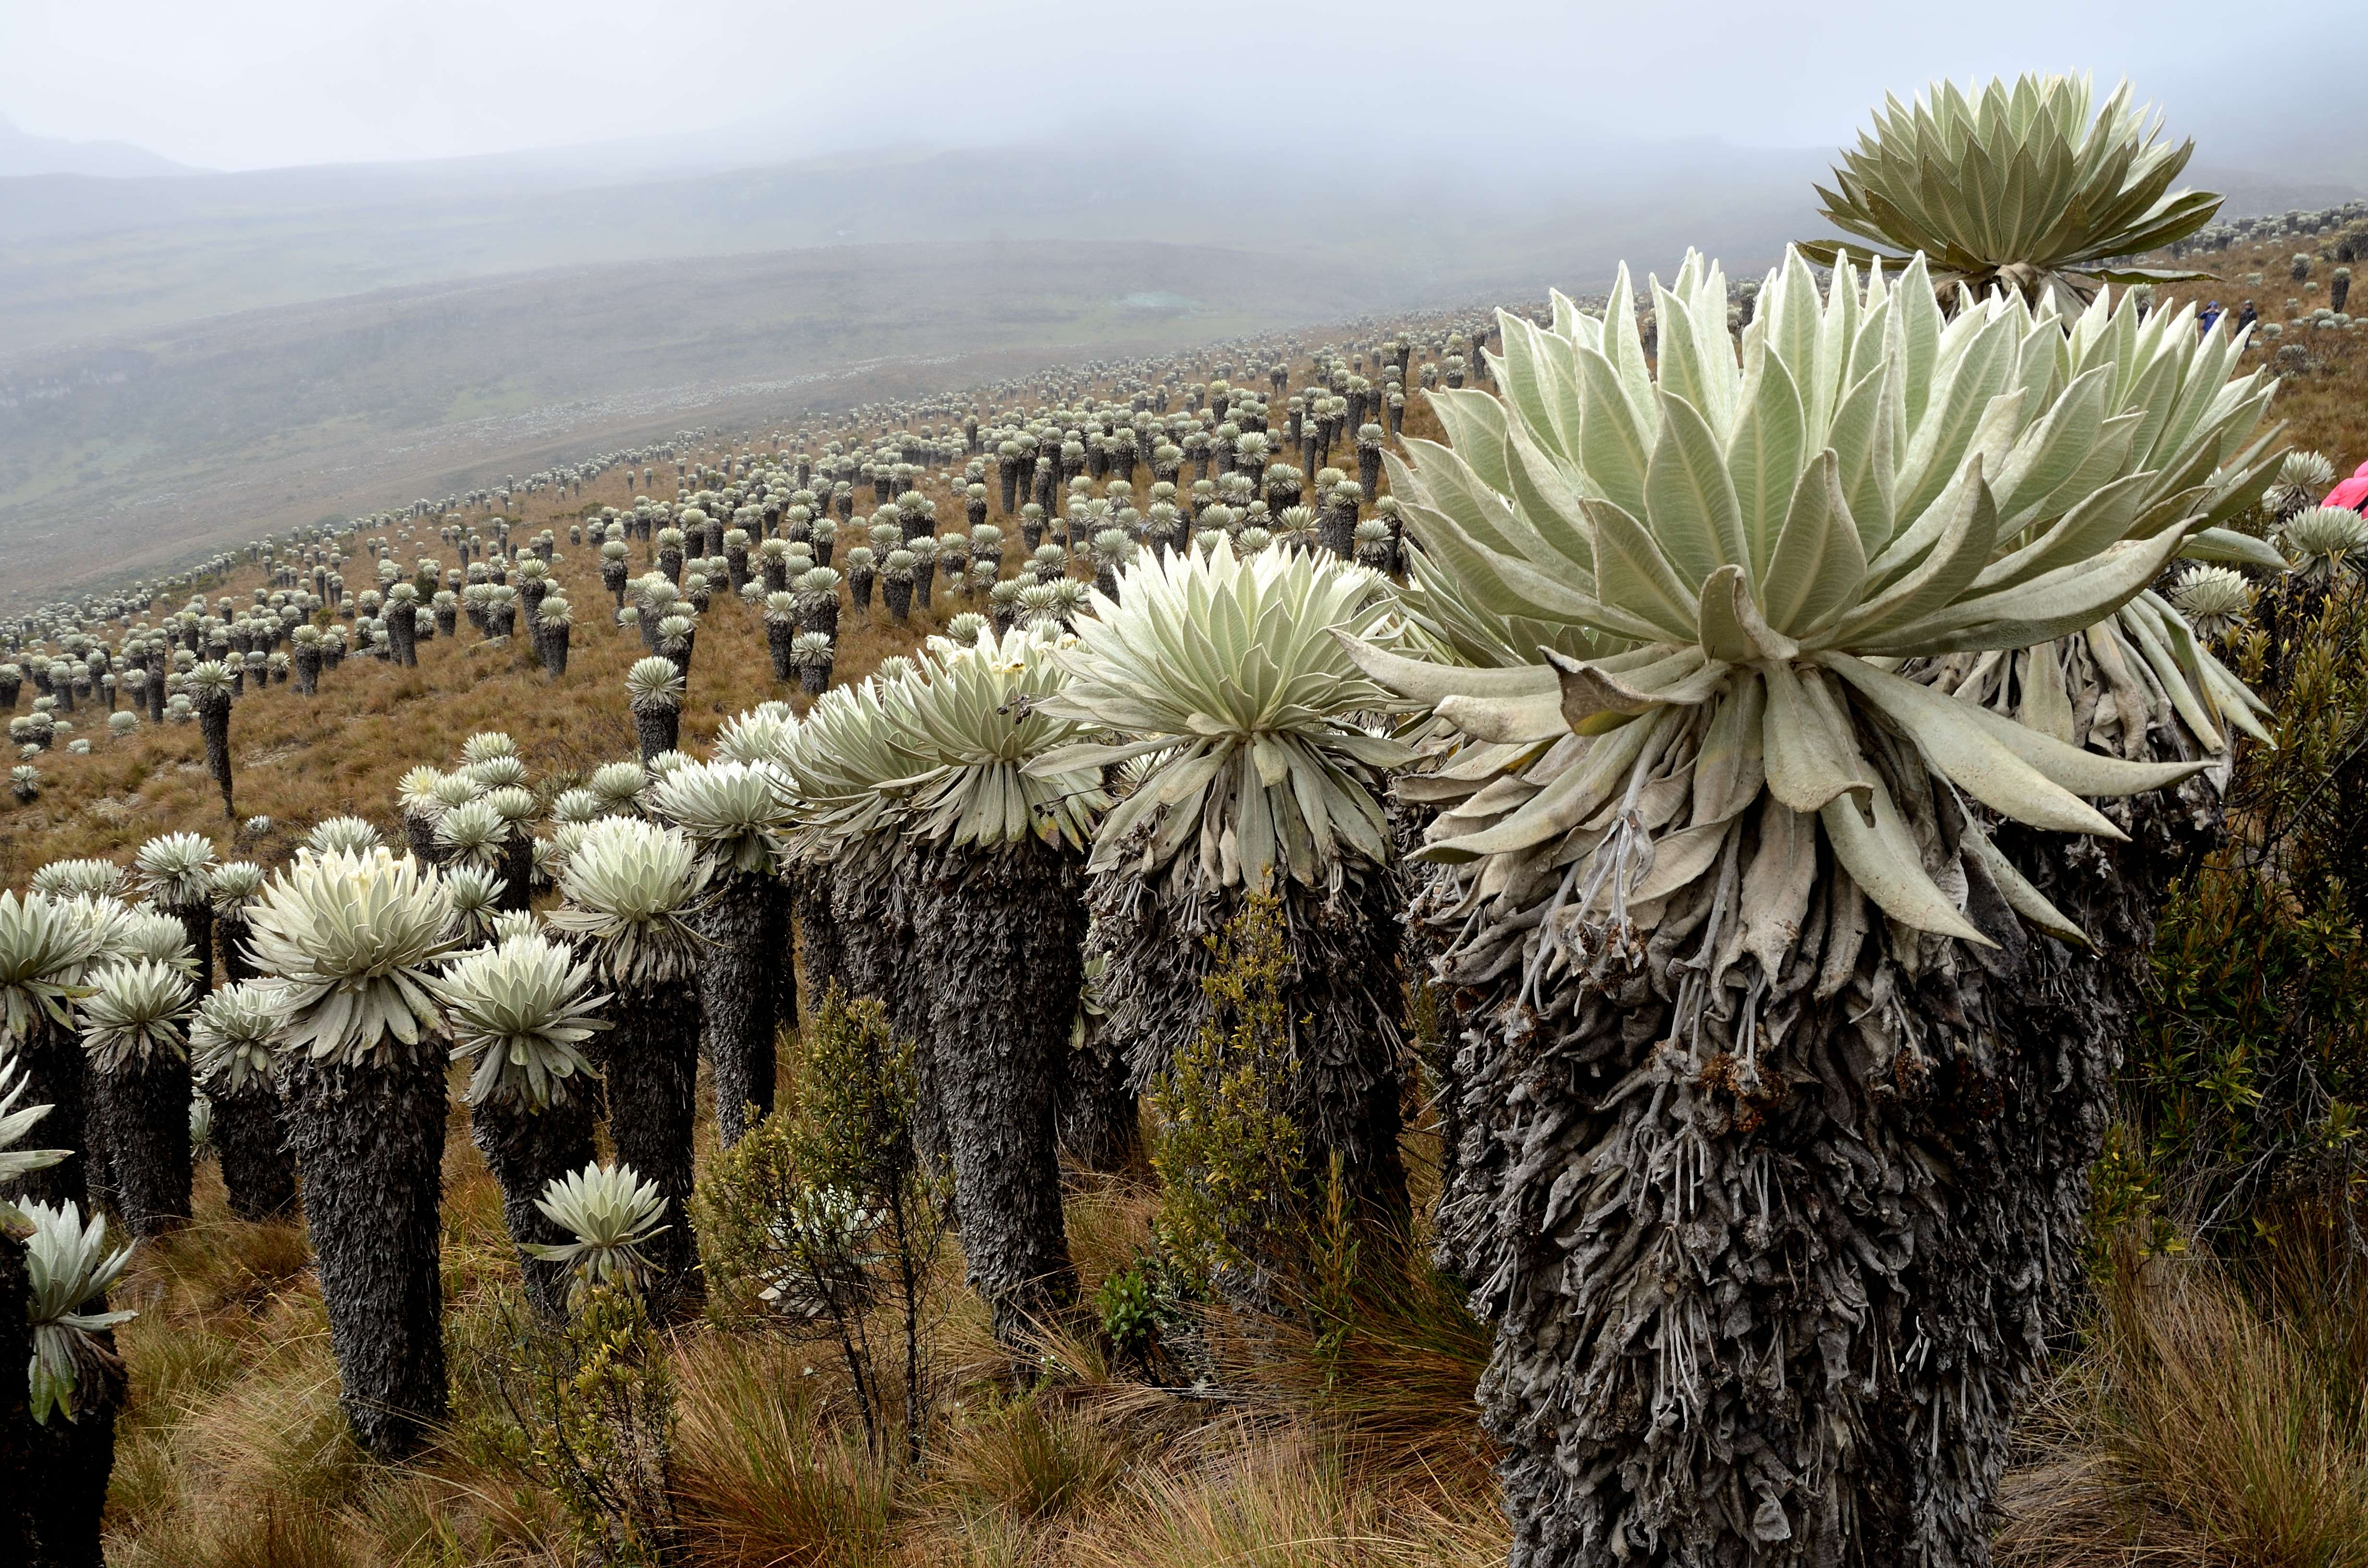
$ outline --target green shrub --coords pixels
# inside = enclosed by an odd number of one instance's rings
[[[2359,1136],[2368,1079],[2368,879],[2355,864],[2368,823],[2368,588],[2348,582],[2276,632],[2254,632],[2235,652],[2249,676],[2266,673],[2277,715],[2274,747],[2245,747],[2229,790],[2230,841],[2174,887],[2155,933],[2152,994],[2129,1062],[2131,1095],[2148,1158],[2177,1206],[2179,1225],[2202,1235],[2240,1238],[2265,1231],[2290,1204],[2325,1205],[2357,1249],[2366,1241],[2352,1215],[2368,1153]],[[2100,1194],[2127,1196],[2128,1175],[2108,1174]]]
[[[1224,1274],[1258,1271],[1286,1256],[1302,1227],[1294,1199],[1304,1166],[1301,1135],[1284,1108],[1292,1065],[1283,994],[1292,962],[1279,902],[1271,896],[1252,896],[1211,944],[1217,960],[1202,985],[1212,1011],[1194,1041],[1180,1052],[1152,1096],[1158,1128],[1151,1161],[1163,1188],[1155,1229],[1168,1264],[1191,1289],[1204,1292]]]
[[[932,1381],[926,1350],[934,1273],[950,1199],[947,1180],[918,1158],[911,1134],[921,1085],[913,1042],[894,1039],[882,1005],[870,997],[850,1001],[834,985],[823,1000],[792,1058],[797,1091],[787,1103],[721,1156],[699,1192],[700,1226],[719,1312],[836,1341],[873,1451],[884,1455],[893,1431],[901,1423],[906,1463],[919,1464],[931,1407]],[[896,1400],[883,1360],[901,1369],[902,1423],[891,1418]],[[877,1342],[884,1332],[902,1348],[892,1358]]]
[[[515,1302],[508,1312],[506,1336],[517,1347],[496,1376],[498,1396],[524,1437],[527,1458],[561,1502],[574,1533],[598,1562],[615,1568],[643,1568],[670,1560],[676,1531],[668,1474],[674,1392],[665,1347],[651,1325],[640,1297],[630,1286],[603,1284],[582,1290],[566,1323],[552,1327]]]

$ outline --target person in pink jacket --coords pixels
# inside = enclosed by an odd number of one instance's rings
[[[2351,478],[2338,484],[2323,500],[2322,506],[2359,511],[2368,508],[2368,462],[2363,462]]]

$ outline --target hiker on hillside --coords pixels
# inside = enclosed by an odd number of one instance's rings
[[[2206,307],[2199,318],[2199,335],[2208,335],[2223,313],[2222,307],[2216,300],[2208,302]]]
[[[2328,494],[2321,506],[2364,512],[2368,512],[2368,462],[2363,462],[2351,478],[2342,482]]]
[[[2251,328],[2258,323],[2258,315],[2253,300],[2245,300],[2236,324],[2236,332],[2241,335]]]

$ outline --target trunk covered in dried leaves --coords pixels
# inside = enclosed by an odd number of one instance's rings
[[[8,1369],[11,1375],[0,1380],[0,1495],[20,1499],[29,1498],[33,1432],[28,1412],[28,1380],[15,1375],[15,1369],[30,1364],[32,1342],[28,1315],[29,1283],[25,1243],[17,1227],[0,1227],[0,1367]],[[20,1506],[0,1507],[0,1562],[31,1562],[35,1558],[30,1509]]]
[[[1057,1079],[1059,1145],[1064,1155],[1085,1169],[1108,1173],[1133,1169],[1142,1152],[1140,1112],[1128,1065],[1102,1019],[1094,1017],[1064,1051],[1064,1067]]]
[[[915,870],[914,949],[928,962],[928,1043],[971,1282],[989,1302],[998,1340],[1018,1351],[1031,1331],[1071,1302],[1076,1286],[1064,1233],[1055,1134],[1057,1086],[1081,986],[1086,917],[1080,856],[1031,839],[990,852],[954,848],[928,857]]]
[[[775,1072],[776,974],[784,945],[775,906],[786,896],[779,881],[767,871],[732,872],[719,881],[701,917],[700,929],[709,943],[699,958],[703,1051],[712,1066],[719,1131],[728,1148],[773,1109]]]
[[[942,1165],[948,1154],[939,1100],[937,1066],[930,1050],[926,993],[914,980],[913,956],[914,937],[909,861],[903,852],[865,849],[853,851],[829,872],[831,919],[837,937],[840,974],[848,995],[872,997],[883,1003],[894,1038],[914,1042],[919,1084],[913,1134],[921,1154]]]
[[[393,1459],[412,1450],[447,1414],[440,1282],[440,1170],[446,1133],[447,1097],[443,1052],[428,1046],[410,1052],[390,1041],[368,1065],[343,1070],[292,1052],[286,1070],[291,1142],[304,1182],[303,1207],[320,1276],[340,1374],[340,1400],[358,1439],[375,1456]]]
[[[86,1214],[92,1209],[92,1187],[101,1179],[93,1170],[95,1119],[91,1110],[92,1087],[88,1056],[77,1037],[38,1016],[12,1054],[24,1076],[19,1108],[47,1104],[52,1108],[28,1141],[29,1146],[72,1150],[68,1159],[25,1174],[0,1187],[0,1198],[17,1202],[37,1201],[51,1206],[72,1201]]]
[[[632,709],[643,762],[645,767],[661,754],[677,748],[680,715],[678,708],[664,705],[652,705]]]
[[[793,867],[787,875],[791,908],[794,915],[794,959],[791,952],[792,938],[785,932],[780,950],[783,966],[793,975],[797,963],[803,962],[807,994],[819,997],[834,983],[852,992],[845,970],[842,937],[831,903],[831,873],[802,865]],[[793,979],[790,992],[780,1012],[783,1023],[798,1022]]]
[[[229,731],[232,699],[227,692],[199,691],[195,703],[210,773],[222,793],[226,820],[236,820],[233,800],[233,783],[229,744]]]
[[[1281,891],[1278,903],[1296,963],[1286,983],[1285,1013],[1292,1021],[1290,1114],[1302,1137],[1304,1167],[1312,1183],[1324,1180],[1336,1153],[1342,1161],[1343,1181],[1364,1218],[1393,1233],[1403,1230],[1407,1210],[1406,1176],[1399,1152],[1403,993],[1397,961],[1401,933],[1402,882],[1395,870],[1344,863],[1339,884],[1328,898],[1293,881]],[[1123,870],[1097,877],[1092,894],[1095,947],[1109,960],[1100,983],[1108,1032],[1124,1052],[1135,1091],[1149,1092],[1199,1033],[1210,1011],[1201,986],[1213,960],[1208,943],[1239,913],[1243,899],[1237,887],[1220,896],[1163,899],[1156,889]]]
[[[666,1228],[642,1249],[653,1266],[643,1281],[652,1316],[664,1319],[695,1304],[704,1295],[696,1271],[697,1249],[687,1209],[693,1184],[693,1131],[700,1016],[696,983],[683,982],[622,989],[609,1006],[610,1028],[592,1043],[606,1085],[610,1137],[617,1159],[657,1185],[666,1199]]]
[[[216,1150],[228,1200],[233,1213],[243,1220],[262,1221],[292,1217],[297,1211],[296,1171],[288,1143],[288,1130],[279,1094],[271,1085],[253,1079],[236,1091],[219,1085],[208,1090],[213,1108],[211,1141]]]
[[[191,1214],[192,1157],[189,1131],[191,1072],[186,1058],[172,1051],[159,1050],[92,1075],[94,1120],[110,1153],[114,1205],[132,1234],[144,1239],[157,1236],[188,1222]]]
[[[555,1084],[552,1104],[534,1109],[515,1099],[490,1101],[471,1108],[471,1137],[502,1190],[505,1227],[517,1245],[565,1244],[575,1238],[536,1207],[547,1183],[581,1169],[595,1159],[594,1132],[599,1112],[599,1087],[578,1077]],[[530,1258],[521,1249],[519,1261],[528,1298],[538,1312],[554,1322],[564,1315],[569,1273],[567,1265]]]
[[[53,1410],[45,1423],[28,1423],[28,1465],[24,1489],[8,1506],[23,1509],[33,1546],[26,1562],[33,1568],[104,1568],[103,1516],[115,1455],[115,1424],[130,1388],[126,1369],[116,1354],[112,1330],[93,1335],[94,1353],[79,1358],[74,1392],[75,1416]]]
[[[1985,1564],[2010,1415],[2078,1273],[2089,1173],[2110,1116],[2112,1081],[2164,885],[2218,824],[2218,792],[2209,774],[2171,793],[2100,806],[2133,835],[2129,843],[2005,832],[1998,842],[2024,876],[2098,942],[2093,957],[2025,926],[1964,834],[1966,819],[1903,741],[1862,730],[1863,747],[1913,824],[1929,871],[1998,947],[1987,949],[1891,926],[1837,867],[1811,824],[1765,797],[1735,823],[1712,870],[1628,929],[1569,921],[1552,875],[1498,905],[1460,904],[1456,878],[1433,881],[1417,909],[1436,935],[1459,1032],[1451,1085],[1459,1140],[1440,1215],[1440,1263],[1474,1287],[1473,1308],[1497,1327],[1496,1353],[1480,1390],[1486,1425],[1508,1449],[1501,1469],[1520,1568],[1621,1561],[1688,1564]],[[1745,915],[1773,907],[1799,912],[1771,932]],[[2193,744],[2163,723],[2162,756]]]

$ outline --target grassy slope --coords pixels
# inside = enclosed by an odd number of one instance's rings
[[[423,642],[415,670],[350,656],[322,678],[319,697],[306,699],[290,685],[250,690],[234,708],[230,727],[239,817],[268,816],[276,825],[251,855],[267,860],[288,850],[314,822],[334,814],[363,814],[400,839],[393,788],[402,772],[422,761],[448,763],[465,736],[481,729],[507,730],[541,781],[567,778],[636,748],[622,697],[623,671],[646,652],[637,633],[613,626],[594,549],[566,544],[566,526],[584,508],[629,506],[637,487],[618,469],[563,502],[547,493],[524,497],[518,542],[549,527],[561,538],[553,574],[575,611],[568,675],[553,683],[521,640],[507,647],[486,646],[461,619],[457,639]],[[0,799],[0,885],[20,885],[41,863],[73,855],[123,855],[154,834],[181,830],[226,835],[219,795],[204,769],[202,740],[195,724],[145,726],[125,740],[108,740],[103,716],[84,710],[70,720],[95,748],[87,757],[57,751],[40,760],[46,792],[30,805]],[[681,728],[685,749],[700,748],[729,716],[777,696],[803,710],[804,698],[772,681],[760,616],[723,590],[701,619]],[[845,608],[835,680],[859,679],[889,653],[908,652],[954,613],[985,608],[984,599],[949,594],[940,580],[930,610],[895,627],[876,601],[870,616]],[[456,559],[430,523],[391,534],[394,560]],[[958,470],[930,475],[922,487],[936,505],[940,531],[962,526]],[[243,568],[206,593],[243,599],[265,580],[259,568]],[[1005,576],[1013,575],[1027,555],[1016,520],[993,517],[1006,533]],[[373,582],[373,562],[359,551],[343,566],[350,594]],[[1440,439],[1440,429],[1417,399],[1407,416],[1408,434]],[[631,564],[636,574],[649,569],[648,546],[636,540]],[[820,425],[814,440],[851,434],[842,426]],[[841,533],[839,552],[862,540],[860,527]],[[1354,470],[1353,449],[1334,449],[1335,461]],[[671,472],[657,478],[660,498],[673,494]],[[859,496],[858,525],[869,516],[869,492]],[[1293,388],[1312,370],[1302,359]],[[732,439],[715,452],[746,449]]]
[[[1057,1336],[1046,1348],[1060,1370],[1042,1393],[1014,1403],[996,1381],[1000,1362],[951,1258],[936,1352],[958,1386],[929,1474],[882,1471],[848,1444],[836,1360],[826,1346],[692,1327],[673,1346],[681,1425],[675,1471],[693,1562],[934,1562],[1199,1565],[1253,1551],[1258,1561],[1367,1564],[1487,1563],[1502,1557],[1503,1531],[1469,1399],[1485,1343],[1429,1292],[1378,1313],[1349,1369],[1383,1397],[1342,1403],[1314,1384],[1302,1337],[1262,1323],[1239,1339],[1247,1404],[1208,1404],[1112,1370],[1088,1335]],[[495,1189],[470,1142],[457,1093],[445,1164],[445,1278],[456,1408],[453,1427],[414,1464],[373,1464],[345,1437],[322,1307],[301,1227],[244,1224],[229,1216],[209,1169],[189,1233],[142,1252],[118,1301],[143,1312],[120,1336],[134,1383],[110,1504],[109,1562],[143,1568],[339,1568],[579,1562],[551,1497],[505,1446],[484,1369],[501,1334],[497,1286],[513,1273]],[[120,743],[97,735],[94,756],[45,758],[49,790],[33,805],[0,805],[0,883],[19,885],[38,864],[71,854],[124,855],[154,834],[182,828],[215,835],[227,852],[276,861],[321,817],[358,812],[400,841],[393,785],[412,764],[450,758],[474,730],[507,730],[543,788],[634,750],[620,677],[643,645],[608,620],[593,551],[562,545],[556,574],[578,613],[569,676],[558,683],[468,631],[424,644],[416,671],[348,658],[308,701],[285,686],[242,698],[232,718],[240,813],[274,819],[263,838],[233,840],[192,725],[147,728]],[[700,748],[728,715],[775,695],[757,616],[722,595],[703,619],[684,715],[684,745]],[[1146,1244],[1154,1189],[1141,1176],[1077,1178],[1068,1204],[1072,1245],[1087,1294]],[[967,606],[943,601],[903,628],[846,612],[837,678],[855,678]],[[581,506],[629,500],[620,475],[564,502],[530,498],[527,524],[559,527]],[[1417,1170],[1435,1168],[1431,1138],[1413,1131],[1407,1150]],[[962,513],[940,476],[928,487],[949,527]],[[211,593],[240,593],[261,580],[249,569]],[[441,554],[432,532],[395,554]],[[702,1095],[701,1156],[712,1154],[712,1120]],[[359,555],[345,574],[358,586],[370,571]],[[1410,431],[1437,437],[1437,426],[1417,412]],[[1013,525],[1006,569],[1022,556]]]

